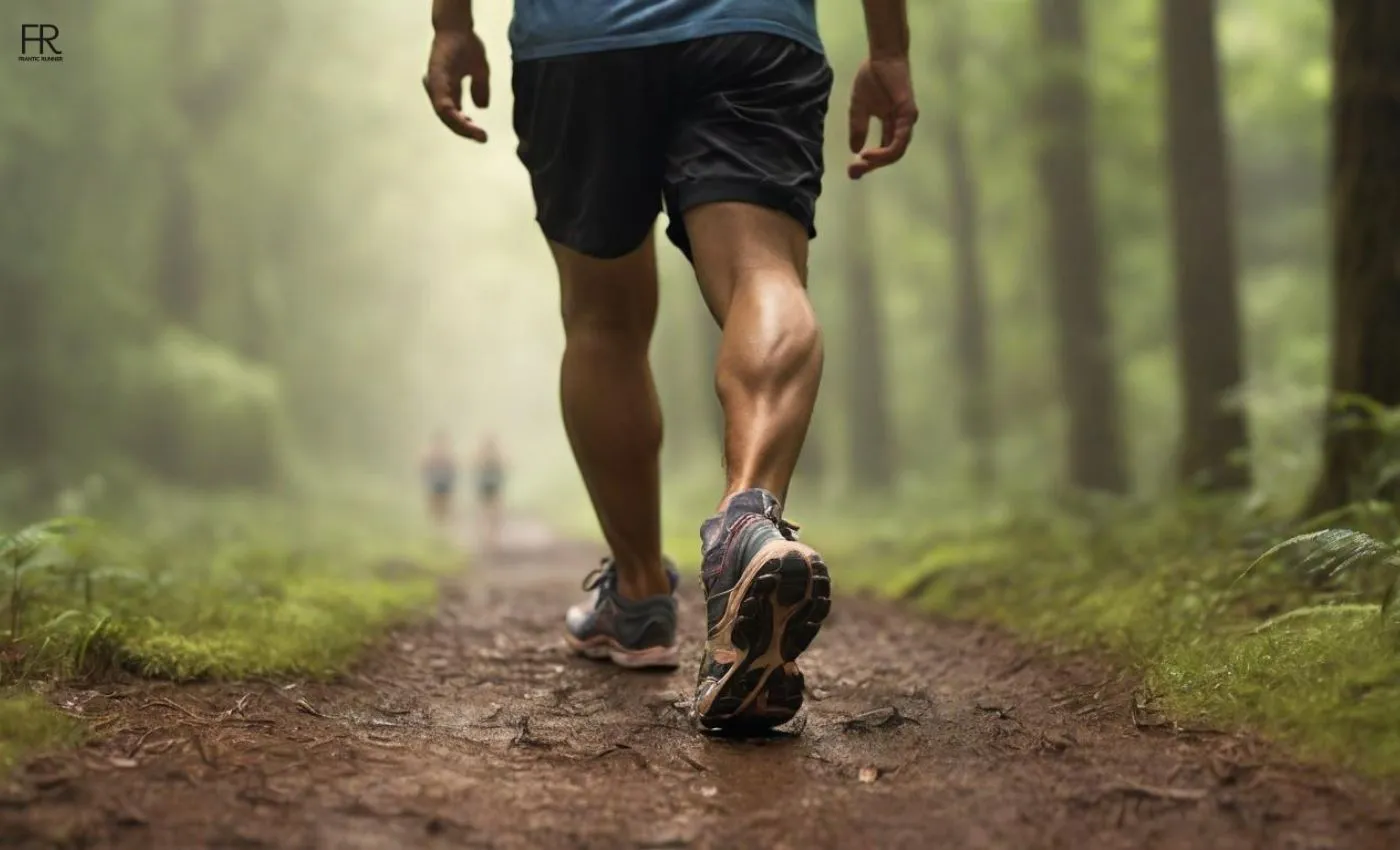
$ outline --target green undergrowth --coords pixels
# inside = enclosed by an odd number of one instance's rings
[[[7,769],[29,752],[51,750],[78,743],[82,739],[84,732],[82,725],[56,709],[37,694],[16,691],[10,693],[0,692],[0,769]]]
[[[179,681],[292,675],[324,678],[343,669],[367,644],[388,627],[432,606],[441,576],[461,566],[460,555],[415,527],[374,516],[249,497],[153,497],[106,522],[81,517],[52,520],[0,536],[0,686],[124,672]]]
[[[998,623],[1026,637],[1067,649],[1097,649],[1136,669],[1157,706],[1179,722],[1256,731],[1283,743],[1304,758],[1337,764],[1377,777],[1400,779],[1400,643],[1393,606],[1400,556],[1388,541],[1396,538],[1394,513],[1390,508],[1330,519],[1368,533],[1329,530],[1274,548],[1287,535],[1229,505],[1214,504],[1158,509],[1123,507],[1054,515],[1036,515],[957,527],[947,523],[829,524],[822,529],[822,548],[832,563],[838,591],[866,588],[942,615]]]

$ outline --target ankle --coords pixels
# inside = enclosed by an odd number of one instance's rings
[[[724,516],[735,500],[742,496],[746,507],[759,514],[771,504],[777,506],[780,511],[784,501],[779,490],[770,488],[766,483],[745,483],[732,484],[717,506],[716,515]]]
[[[671,592],[671,581],[658,560],[655,564],[638,569],[618,570],[617,592],[623,598],[635,601],[657,596],[668,596]]]

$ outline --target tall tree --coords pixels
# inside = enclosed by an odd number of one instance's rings
[[[168,317],[183,326],[198,327],[204,307],[208,273],[200,240],[202,227],[200,198],[193,174],[197,153],[208,148],[256,90],[275,52],[285,45],[286,17],[279,4],[266,4],[252,22],[241,27],[220,26],[215,17],[219,7],[210,0],[176,0],[172,13],[172,40],[170,58],[174,87],[173,100],[182,125],[165,160],[166,191],[157,276],[158,295]],[[223,41],[236,39],[237,49],[226,52],[227,58],[211,64],[204,59],[204,49],[216,30]]]
[[[7,471],[19,468],[31,474],[25,483],[33,489],[29,496],[37,495],[45,484],[39,480],[48,469],[52,453],[52,412],[50,376],[45,374],[45,333],[49,320],[45,295],[49,290],[41,284],[42,278],[19,263],[0,259],[0,467]],[[0,179],[2,183],[12,184],[17,181]],[[26,197],[43,197],[39,192]]]
[[[894,482],[893,455],[893,430],[888,399],[884,332],[871,236],[867,194],[872,184],[864,183],[848,189],[846,201],[846,251],[847,335],[849,372],[847,380],[849,426],[848,431],[852,480],[858,488],[873,491],[889,490]]]
[[[980,235],[978,194],[963,121],[963,42],[966,36],[964,0],[954,0],[943,7],[946,16],[940,29],[937,56],[945,89],[939,129],[945,171],[949,187],[948,216],[956,296],[953,337],[961,394],[960,419],[963,436],[972,453],[970,472],[973,485],[984,490],[995,484],[995,426],[992,398],[988,321],[983,267],[979,243]]]
[[[1185,484],[1209,490],[1237,490],[1250,486],[1249,467],[1242,456],[1249,444],[1243,407],[1227,405],[1229,394],[1240,386],[1243,377],[1240,316],[1234,234],[1233,196],[1222,104],[1220,65],[1215,28],[1216,0],[1160,0],[1161,32],[1165,70],[1165,114],[1174,251],[1178,374],[1183,410],[1178,472]]]
[[[1068,408],[1068,459],[1071,484],[1086,489],[1121,493],[1128,488],[1119,406],[1119,393],[1103,279],[1103,261],[1091,139],[1091,101],[1085,76],[1086,46],[1082,0],[1037,0],[1038,30],[1048,69],[1037,102],[1039,122],[1044,138],[1037,155],[1037,171],[1047,209],[1051,285],[1061,380]]]
[[[1308,507],[1313,514],[1342,506],[1357,496],[1356,480],[1370,472],[1382,434],[1367,425],[1365,410],[1348,397],[1363,396],[1383,406],[1400,406],[1400,250],[1395,239],[1400,232],[1400,5],[1390,0],[1333,0],[1332,205],[1332,282],[1333,316],[1331,391],[1333,400],[1323,447],[1323,466]]]

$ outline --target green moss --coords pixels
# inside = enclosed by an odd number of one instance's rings
[[[1147,688],[1170,715],[1184,722],[1257,731],[1291,747],[1303,757],[1340,764],[1377,777],[1400,777],[1400,644],[1368,597],[1365,581],[1344,581],[1323,593],[1286,565],[1253,571],[1247,581],[1238,581],[1259,550],[1240,546],[1242,528],[1231,528],[1228,512],[1195,511],[1082,524],[1067,519],[1034,526],[993,527],[971,535],[963,528],[940,543],[935,533],[916,536],[896,551],[871,557],[872,547],[848,540],[830,552],[832,563],[850,565],[839,573],[841,585],[870,588],[891,596],[915,594],[916,604],[940,615],[997,622],[1025,636],[1070,648],[1098,648],[1140,672]]]
[[[277,598],[249,601],[226,610],[217,618],[188,622],[148,620],[130,625],[117,639],[115,650],[122,664],[145,675],[173,679],[227,678],[293,673],[324,677],[344,668],[383,627],[431,604],[437,590],[433,580],[344,580],[324,575],[289,580]]]
[[[53,707],[34,693],[0,693],[0,769],[8,768],[27,753],[59,748],[77,743],[83,736],[82,726]]]
[[[444,547],[415,544],[405,531],[370,522],[333,521],[282,505],[219,502],[159,515],[159,520],[107,528],[80,541],[65,539],[31,555],[22,567],[20,628],[12,663],[0,669],[0,680],[38,680],[119,668],[149,676],[181,680],[292,674],[324,677],[343,669],[363,647],[390,626],[432,607],[440,577],[460,565],[459,555]]]

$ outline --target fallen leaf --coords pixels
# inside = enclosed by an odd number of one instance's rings
[[[300,698],[295,702],[296,707],[303,712],[318,717],[324,718],[329,717],[314,707],[304,698]]]

